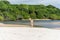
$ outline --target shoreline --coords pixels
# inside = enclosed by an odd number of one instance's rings
[[[6,24],[0,23],[0,27],[31,27],[28,25],[24,25],[20,24],[22,25],[18,24]]]
[[[39,26],[41,27],[36,26],[32,27],[29,25],[25,25],[13,24],[0,24],[0,27],[17,27],[28,28],[44,28],[46,27]],[[60,28],[47,28],[45,29],[49,29],[60,30]]]

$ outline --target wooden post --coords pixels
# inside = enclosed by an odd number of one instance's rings
[[[31,27],[33,27],[33,19],[29,18]]]

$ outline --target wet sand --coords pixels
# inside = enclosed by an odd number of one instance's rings
[[[29,27],[29,25],[25,25],[13,24],[6,24],[0,23],[0,27]]]

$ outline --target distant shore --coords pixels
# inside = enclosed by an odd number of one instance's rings
[[[52,20],[50,19],[32,19],[35,20]],[[22,19],[25,20],[30,20],[28,19]]]

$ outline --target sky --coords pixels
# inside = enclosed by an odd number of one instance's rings
[[[41,4],[48,5],[52,5],[58,8],[60,8],[60,0],[7,0],[12,4]]]

